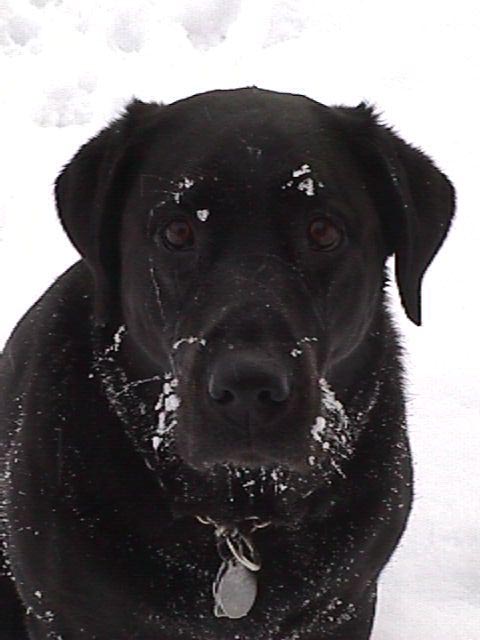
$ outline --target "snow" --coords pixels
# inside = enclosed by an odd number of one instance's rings
[[[207,209],[200,209],[202,210],[197,210],[196,213],[197,218],[202,222],[206,222],[210,214],[210,211]]]
[[[303,354],[303,349],[299,347],[301,347],[301,345],[305,343],[318,342],[318,338],[314,336],[305,336],[296,342],[297,347],[291,350],[290,353],[291,356],[296,358]]]
[[[315,196],[315,183],[311,177],[307,177],[298,183],[296,188],[300,191],[305,193],[308,196]],[[292,177],[297,178],[311,173],[311,167],[307,164],[303,164],[300,168],[292,171]],[[292,186],[293,182],[290,181],[285,184],[289,187]]]
[[[313,0],[178,0],[166,2],[114,0],[2,0],[0,7],[0,117],[2,189],[0,193],[1,262],[2,312],[0,319],[0,342],[4,342],[16,321],[55,278],[77,258],[65,237],[54,212],[52,188],[57,173],[83,142],[116,115],[133,95],[141,99],[169,102],[203,90],[251,85],[304,94],[327,104],[355,104],[365,99],[377,103],[384,121],[393,125],[403,137],[426,150],[451,177],[458,190],[458,214],[450,236],[425,277],[423,300],[424,327],[417,328],[407,322],[393,287],[391,293],[397,322],[405,336],[408,365],[409,428],[415,464],[415,506],[406,534],[382,580],[373,640],[476,640],[480,634],[480,538],[478,534],[480,482],[477,459],[480,452],[478,338],[479,310],[477,254],[480,238],[476,158],[479,144],[477,107],[480,13],[477,3],[419,2],[408,0],[394,6],[379,0],[320,2]]]
[[[188,337],[183,337],[177,340],[172,346],[172,350],[175,351],[183,344],[198,344],[203,347],[206,346],[206,339],[194,336],[190,336]]]
[[[172,412],[176,410],[180,405],[180,399],[176,394],[172,394],[168,396],[167,396],[165,400],[165,411],[168,412]]]
[[[304,176],[308,176],[296,184],[296,189],[304,193],[309,197],[315,196],[315,182],[309,175],[312,171],[308,164],[302,164],[299,168],[292,171],[291,174],[293,178],[298,178]],[[281,187],[283,190],[288,189],[294,185],[294,180],[289,180]],[[324,184],[320,181],[316,184],[320,188],[324,188]]]
[[[340,476],[345,477],[342,467],[343,462],[351,457],[354,451],[354,442],[359,432],[360,423],[354,423],[350,422],[344,407],[336,397],[334,392],[326,380],[322,377],[318,382],[322,392],[322,416],[317,416],[310,430],[313,441],[319,444],[324,454],[324,460],[320,464],[331,466]],[[312,466],[317,466],[316,456],[311,456],[308,463]]]
[[[155,409],[158,413],[158,418],[157,433],[152,438],[152,446],[155,451],[162,445],[167,448],[170,444],[170,439],[164,438],[173,428],[177,424],[177,420],[175,412],[181,404],[181,400],[174,390],[178,385],[178,379],[173,376],[173,373],[169,372],[164,374],[164,382],[162,388],[162,392],[158,398]]]
[[[177,183],[178,191],[174,192],[171,194],[175,202],[178,204],[181,202],[181,199],[184,192],[189,190],[195,185],[194,181],[186,177]]]
[[[322,434],[326,426],[326,422],[324,416],[317,416],[315,422],[311,428],[311,433],[314,440],[322,444]]]
[[[157,451],[158,450],[160,446],[162,441],[160,436],[153,436],[152,439],[152,446],[155,451]]]
[[[303,164],[300,168],[293,171],[292,172],[292,176],[295,177],[299,177],[303,175],[311,173],[311,169],[309,165],[307,164]]]
[[[119,349],[121,345],[126,329],[125,325],[121,325],[116,332],[113,337],[113,342],[112,347],[113,351],[118,352]]]
[[[312,178],[307,178],[303,180],[296,186],[298,190],[305,193],[306,195],[310,197],[315,195],[315,187],[314,182]]]

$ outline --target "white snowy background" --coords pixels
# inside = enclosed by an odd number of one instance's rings
[[[1,285],[0,346],[24,311],[76,257],[56,219],[52,195],[54,177],[79,146],[121,110],[130,97],[168,102],[204,90],[250,85],[305,94],[324,103],[356,104],[364,98],[377,104],[385,119],[407,140],[425,149],[454,182],[458,192],[457,217],[449,238],[424,279],[423,328],[408,325],[392,289],[392,299],[408,350],[410,430],[416,470],[416,502],[407,533],[382,579],[374,640],[478,640],[480,636],[480,527],[479,294],[479,255],[480,251],[478,90],[480,86],[480,3],[463,1],[293,0],[0,0],[0,165]]]

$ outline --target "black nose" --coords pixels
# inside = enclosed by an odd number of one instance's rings
[[[214,400],[217,407],[223,414],[233,422],[242,425],[270,422],[283,410],[291,392],[290,376],[283,364],[260,354],[231,354],[216,361],[209,379],[208,390],[210,397]]]

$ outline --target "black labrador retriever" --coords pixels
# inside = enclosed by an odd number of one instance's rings
[[[381,124],[369,106],[329,108],[301,96],[249,88],[200,94],[167,106],[134,101],[120,118],[83,146],[57,179],[56,198],[62,224],[83,258],[61,277],[20,321],[3,354],[1,420],[3,564],[1,638],[84,640],[365,640],[371,634],[378,577],[403,532],[411,503],[412,477],[405,419],[401,349],[385,300],[385,260],[394,253],[397,285],[408,318],[420,325],[420,284],[424,273],[448,231],[454,204],[453,187],[430,160]]]

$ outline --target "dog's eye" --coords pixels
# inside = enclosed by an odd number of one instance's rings
[[[333,221],[327,218],[318,218],[311,222],[308,229],[308,234],[313,250],[331,251],[337,248],[342,243],[343,237],[343,232]]]
[[[187,220],[173,220],[164,227],[162,234],[163,241],[167,248],[175,250],[184,250],[192,248],[194,244],[194,236],[193,229]]]

